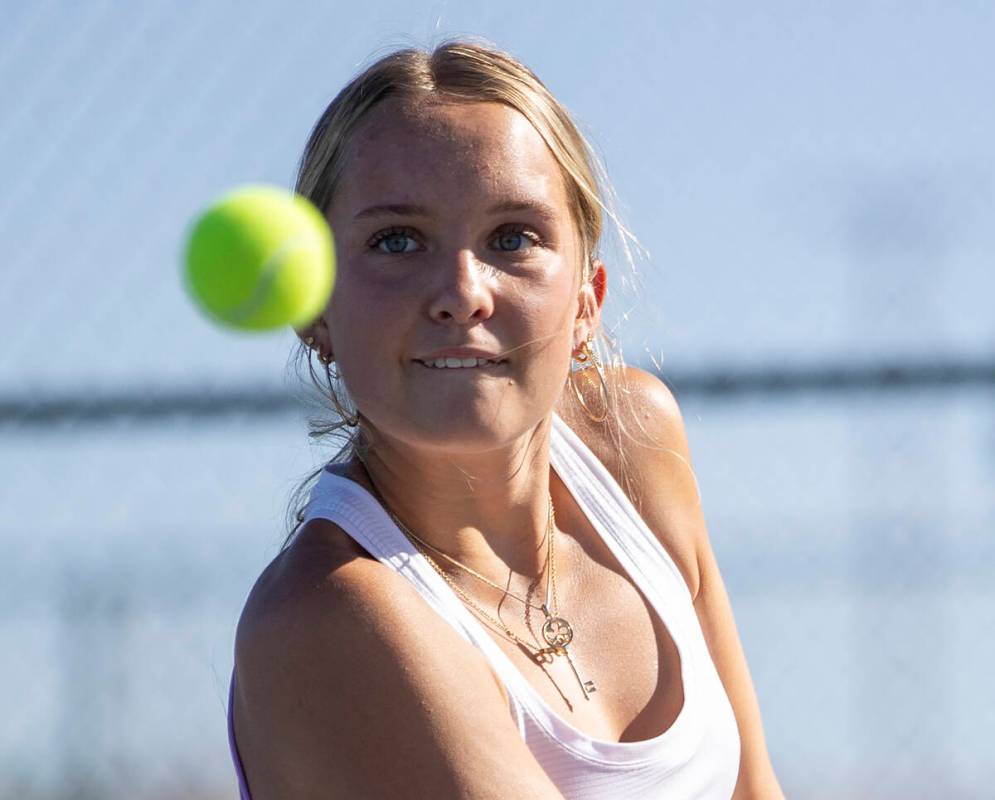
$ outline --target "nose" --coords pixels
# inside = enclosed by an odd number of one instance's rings
[[[433,319],[443,322],[454,321],[460,324],[467,324],[474,321],[478,322],[488,318],[493,312],[493,300],[492,291],[486,275],[487,267],[479,262],[471,250],[463,248],[459,250],[451,259],[438,270],[439,280],[430,308],[430,313]]]

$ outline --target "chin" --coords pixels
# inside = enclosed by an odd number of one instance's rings
[[[442,402],[424,410],[424,414],[410,406],[405,409],[405,416],[374,425],[376,431],[398,441],[404,442],[407,446],[421,450],[468,455],[490,451],[512,444],[534,426],[522,416],[506,410],[496,413],[492,408],[477,414],[468,411],[464,408],[461,413],[454,413]]]

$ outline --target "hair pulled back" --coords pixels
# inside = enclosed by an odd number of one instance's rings
[[[351,139],[370,110],[389,97],[413,103],[434,99],[452,102],[500,102],[512,107],[528,119],[545,142],[561,169],[571,214],[584,258],[578,266],[581,282],[591,279],[593,261],[601,241],[605,213],[615,223],[631,275],[636,277],[628,239],[638,244],[604,200],[612,192],[603,168],[565,108],[530,69],[510,55],[491,46],[463,40],[449,40],[430,50],[411,48],[398,49],[372,63],[346,85],[329,104],[312,129],[299,162],[295,190],[310,200],[327,216],[342,178]],[[292,363],[306,362],[311,381],[320,393],[318,416],[308,417],[309,439],[321,441],[336,439],[342,444],[331,462],[348,461],[369,447],[357,422],[358,413],[334,364],[320,366],[324,380],[316,373],[310,348],[299,342],[291,356]],[[603,329],[597,332],[594,348],[602,362],[608,389],[608,423],[618,443],[620,399],[625,393],[624,363],[616,340],[606,335]],[[292,494],[287,516],[288,533],[281,549],[286,548],[303,520],[306,499],[322,467],[311,472]],[[324,417],[329,401],[336,412],[332,420]]]

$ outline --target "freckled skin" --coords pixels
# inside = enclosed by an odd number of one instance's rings
[[[565,189],[558,164],[532,125],[518,112],[500,103],[433,104],[412,108],[388,100],[373,110],[356,136],[330,216],[339,255],[337,286],[325,318],[338,365],[361,411],[374,427],[413,446],[469,452],[512,444],[548,414],[562,390],[574,341],[572,321],[578,313],[578,254]],[[498,372],[439,376],[412,362],[413,357],[462,343],[508,354],[509,363]],[[381,229],[405,227],[417,233],[419,252],[398,254],[370,251],[369,239]],[[370,219],[355,224],[352,217],[363,208],[381,203],[416,204],[431,210],[428,217]],[[523,197],[540,198],[558,211],[552,225],[529,211],[491,215],[486,210],[499,201]],[[520,252],[503,251],[493,240],[503,226],[517,223],[539,231],[546,244],[540,248],[521,240]]]
[[[346,475],[382,496],[393,513],[443,551],[483,573],[499,576],[511,570],[532,578],[537,574],[548,509],[549,473],[549,421],[565,387],[571,355],[599,322],[605,276],[604,266],[596,261],[598,290],[580,281],[582,256],[559,164],[529,120],[505,104],[426,101],[407,105],[390,98],[371,110],[349,144],[341,182],[328,213],[335,235],[338,266],[335,290],[323,316],[300,335],[315,337],[315,346],[331,352],[362,417],[361,426],[372,445],[363,465],[353,460]],[[415,358],[451,347],[475,347],[508,359],[496,368],[437,370],[416,362]],[[423,213],[356,218],[361,211],[386,204],[419,206]],[[494,212],[494,205],[512,201],[543,205],[547,214],[529,208]]]
[[[373,109],[356,132],[329,215],[335,233],[338,269],[335,291],[323,317],[300,334],[334,356],[362,415],[361,426],[373,444],[363,463],[354,460],[340,473],[380,496],[385,506],[428,543],[513,593],[525,595],[544,567],[545,542],[557,540],[555,565],[562,578],[560,599],[587,643],[577,645],[611,680],[595,705],[572,702],[528,656],[495,631],[492,635],[551,706],[564,703],[578,729],[612,740],[639,741],[672,726],[684,702],[680,652],[633,584],[549,464],[550,418],[563,392],[571,354],[598,325],[607,280],[604,266],[595,260],[593,281],[580,285],[581,258],[559,166],[535,129],[517,111],[498,103],[453,104],[427,100],[405,106],[394,98]],[[680,491],[690,459],[680,415],[666,387],[637,377],[632,412],[645,417],[670,447],[629,447],[635,484],[647,488],[644,517],[684,571],[706,641],[735,713],[743,748],[736,796],[783,798],[767,757],[757,704],[727,597],[707,536],[698,501]],[[455,346],[473,346],[508,356],[501,369],[432,370],[413,361],[416,356]],[[361,548],[334,526],[315,526],[302,573],[313,584],[312,553],[333,552],[339,568],[356,561]],[[389,570],[376,564],[358,584],[387,616],[377,622],[390,626],[400,597],[377,595]],[[575,430],[617,476],[616,446],[578,414]],[[466,578],[459,583],[493,614],[499,614],[505,592]],[[382,203],[418,205],[424,212],[356,220],[359,211]],[[550,218],[531,210],[491,213],[494,203],[528,198],[553,208]],[[442,684],[435,697],[448,697],[450,676],[433,669],[425,682]],[[545,540],[550,499],[556,512],[553,538]],[[534,246],[515,238],[527,229],[543,242]],[[492,719],[507,711],[507,701],[494,707]],[[411,665],[420,661],[421,652],[408,652]],[[569,685],[569,667],[559,664]]]

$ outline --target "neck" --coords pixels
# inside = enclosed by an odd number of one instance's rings
[[[378,435],[376,446],[363,458],[364,483],[397,518],[419,538],[497,583],[509,581],[508,570],[531,581],[541,570],[545,562],[549,501],[549,441],[551,421],[548,417],[510,446],[474,454],[428,453]]]

